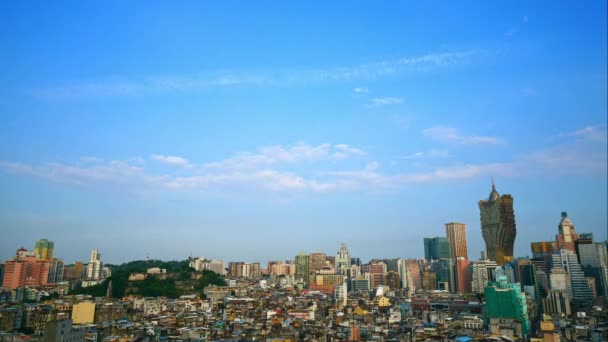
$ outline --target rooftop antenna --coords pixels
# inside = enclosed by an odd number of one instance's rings
[[[492,190],[495,191],[496,191],[494,178],[492,175]]]

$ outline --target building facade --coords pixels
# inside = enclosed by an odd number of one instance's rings
[[[430,260],[438,260],[452,257],[451,256],[450,243],[448,239],[444,237],[434,237],[432,238],[424,238],[424,243],[425,259]]]
[[[516,235],[516,227],[512,196],[507,194],[499,195],[493,181],[492,190],[487,200],[483,200],[479,201],[480,216],[482,233],[486,246],[486,252],[487,258],[502,266],[513,259],[513,248]]]
[[[450,245],[451,257],[453,260],[457,260],[458,257],[462,257],[468,260],[468,254],[466,234],[466,225],[463,223],[451,222],[445,224],[446,234],[448,240]]]

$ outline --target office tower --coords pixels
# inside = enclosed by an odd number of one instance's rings
[[[488,281],[492,280],[492,272],[497,266],[496,262],[489,260],[478,260],[480,261],[470,263],[472,282],[471,287],[473,293],[483,293],[486,285]]]
[[[448,239],[443,237],[436,237],[432,238],[424,238],[424,242],[425,258],[428,260],[437,260],[451,257],[450,244]]]
[[[381,261],[385,263],[387,266],[387,272],[391,271],[398,272],[398,258],[393,258],[395,259],[382,259]]]
[[[600,294],[604,296],[605,298],[608,297],[608,265],[605,265],[599,268],[599,280]]]
[[[409,290],[409,293],[415,293],[416,289],[421,287],[420,278],[420,268],[418,264],[415,260],[410,260],[398,259],[398,274],[400,278],[401,284],[402,287]]]
[[[542,299],[543,309],[544,314],[549,315],[565,315],[566,317],[570,316],[572,312],[570,304],[570,298],[566,291],[560,290],[550,290],[546,298]]]
[[[507,194],[500,196],[496,189],[494,182],[492,182],[492,190],[487,201],[483,199],[479,201],[480,216],[482,233],[486,246],[487,258],[502,266],[507,262],[513,259],[513,247],[516,235],[516,228],[512,196]]]
[[[377,262],[370,262],[369,264],[368,271],[370,275],[372,288],[375,288],[381,285],[385,285],[385,279],[387,272],[387,267],[385,263],[376,261]]]
[[[469,260],[463,257],[457,257],[455,266],[456,272],[456,291],[460,293],[471,293],[472,289],[471,286],[472,282],[472,278],[470,264]]]
[[[489,320],[490,333],[495,334],[503,334],[509,329],[508,326],[512,327],[511,335],[520,337],[525,340],[528,338],[530,327],[525,293],[521,289],[520,283],[508,283],[505,276],[500,276],[496,282],[489,282],[484,291],[486,303],[486,316]]]
[[[547,255],[551,255],[559,249],[557,246],[557,242],[555,241],[546,241],[542,242],[532,242],[531,245],[531,249],[533,256],[533,258],[542,258],[542,257]]]
[[[537,283],[536,278],[536,269],[535,265],[529,262],[528,263],[522,264],[518,264],[517,266],[519,269],[519,277],[518,281],[523,285],[521,286],[532,286],[536,284]]]
[[[562,218],[558,227],[558,234],[556,237],[558,248],[564,248],[573,252],[576,252],[575,243],[578,239],[578,235],[575,230],[574,225],[568,217],[566,212],[562,212],[561,215]]]
[[[351,257],[351,265],[354,265],[361,266],[362,263],[361,262],[360,258],[356,257]]]
[[[40,239],[35,243],[35,247],[34,251],[35,255],[39,258],[45,259],[49,259],[53,258],[54,248],[54,242],[47,239]]]
[[[592,243],[578,244],[578,255],[581,266],[586,267],[598,268],[605,265],[608,265],[608,255],[606,245],[605,243],[598,242]],[[580,238],[577,242],[581,242]]]
[[[454,270],[453,263],[451,259],[447,258],[431,262],[431,269],[436,275],[437,289],[451,292],[455,292],[455,282],[453,277],[454,275]]]
[[[296,279],[300,280],[300,279],[306,282],[308,282],[309,272],[309,257],[307,253],[301,252],[300,254],[296,255],[295,259],[296,269]]]
[[[63,282],[64,266],[63,261],[59,259],[51,259],[50,258],[49,263],[48,283],[52,284],[57,283]]]
[[[593,242],[593,233],[580,233],[582,234],[578,234],[578,237],[574,244],[575,248],[575,252],[579,258],[579,263],[581,263],[580,254],[580,248],[578,248],[582,245],[588,244],[592,244]]]
[[[551,273],[552,278],[555,269],[562,268],[569,277],[570,292],[573,299],[585,302],[593,299],[592,294],[580,265],[578,262],[576,253],[564,248],[553,254],[552,264],[553,266]],[[553,290],[553,283],[552,288]]]
[[[102,272],[103,264],[101,261],[101,256],[98,250],[94,249],[91,253],[90,261],[87,265],[86,274],[86,280],[98,280],[102,279]]]
[[[457,260],[458,257],[462,257],[468,260],[468,255],[466,233],[466,225],[462,223],[451,222],[451,223],[445,223],[446,235],[450,245],[451,257],[453,260]]]
[[[335,266],[337,271],[343,274],[343,270],[346,269],[350,268],[351,264],[351,260],[350,255],[346,246],[344,243],[342,243],[336,255],[335,262]]]
[[[371,281],[368,273],[368,275],[366,276],[360,276],[355,278],[351,278],[349,284],[350,282],[350,291],[368,291],[372,288],[371,285]]]

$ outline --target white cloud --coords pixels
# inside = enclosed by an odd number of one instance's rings
[[[158,173],[153,169],[148,169],[137,158],[107,161],[93,157],[94,162],[54,163],[35,165],[0,160],[0,169],[4,171],[54,182],[83,186],[96,186],[123,191],[141,192],[152,191],[239,193],[245,190],[288,193],[392,190],[402,188],[409,184],[436,182],[449,182],[491,176],[515,177],[529,175],[587,175],[604,177],[607,171],[606,126],[588,126],[562,135],[562,142],[558,145],[526,153],[509,160],[492,163],[476,163],[457,161],[453,156],[447,160],[448,151],[443,149],[428,149],[400,158],[407,160],[420,171],[414,172],[397,171],[392,173],[382,171],[379,162],[368,159],[364,150],[345,144],[325,144],[311,145],[303,143],[263,147],[252,153],[243,152],[229,158],[185,169],[175,173]],[[425,133],[430,136],[438,132],[450,142],[463,143],[486,142],[488,138],[465,136],[452,129],[445,131],[432,130]],[[421,158],[436,158],[431,167],[428,163],[416,165]],[[304,167],[314,162],[314,169]],[[365,167],[352,166],[364,162]]]
[[[448,157],[449,153],[448,150],[442,149],[430,149],[426,151],[425,152],[421,151],[401,157],[401,159],[410,159],[431,158],[444,158]]]
[[[379,98],[375,98],[371,99],[371,105],[373,106],[392,105],[396,104],[400,104],[402,103],[402,99],[397,97],[377,97]]]
[[[353,92],[359,94],[367,93],[369,92],[368,88],[361,87],[357,87],[353,89]]]
[[[338,144],[334,145],[326,143],[315,145],[311,145],[304,143],[298,143],[291,146],[276,145],[259,148],[256,153],[244,152],[238,153],[233,157],[219,161],[207,163],[203,165],[203,169],[211,169],[238,170],[272,166],[279,164],[291,164],[303,162],[328,161],[335,161],[358,155],[365,155],[364,151],[346,144]]]
[[[562,136],[570,136],[575,137],[581,140],[601,142],[605,142],[607,140],[608,130],[607,126],[595,125],[597,126],[590,125],[578,130],[564,134]]]
[[[153,160],[163,163],[167,165],[176,166],[184,168],[188,168],[192,167],[192,166],[188,160],[182,157],[176,156],[153,154],[150,158]]]
[[[424,136],[433,140],[445,143],[467,144],[476,145],[486,144],[491,145],[495,145],[504,144],[504,142],[501,138],[488,136],[468,135],[464,135],[458,130],[451,127],[439,126],[435,126],[423,130],[422,133]]]
[[[44,99],[50,99],[87,96],[123,96],[144,93],[170,92],[203,90],[209,88],[243,86],[286,86],[303,84],[368,80],[409,72],[418,72],[443,68],[466,63],[477,56],[484,54],[485,50],[468,50],[464,51],[433,53],[417,56],[383,60],[374,62],[348,66],[338,66],[333,68],[319,69],[312,68],[274,69],[259,71],[214,71],[172,76],[150,76],[138,79],[130,79],[125,77],[84,81],[44,88],[34,89],[34,95]],[[354,88],[364,92],[368,88]]]

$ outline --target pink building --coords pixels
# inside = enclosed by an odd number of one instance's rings
[[[5,272],[2,287],[12,290],[21,287],[28,286],[47,285],[50,265],[50,260],[39,259],[35,256],[27,254],[24,248],[22,248],[17,251],[17,255],[15,258],[7,260],[5,263]]]

